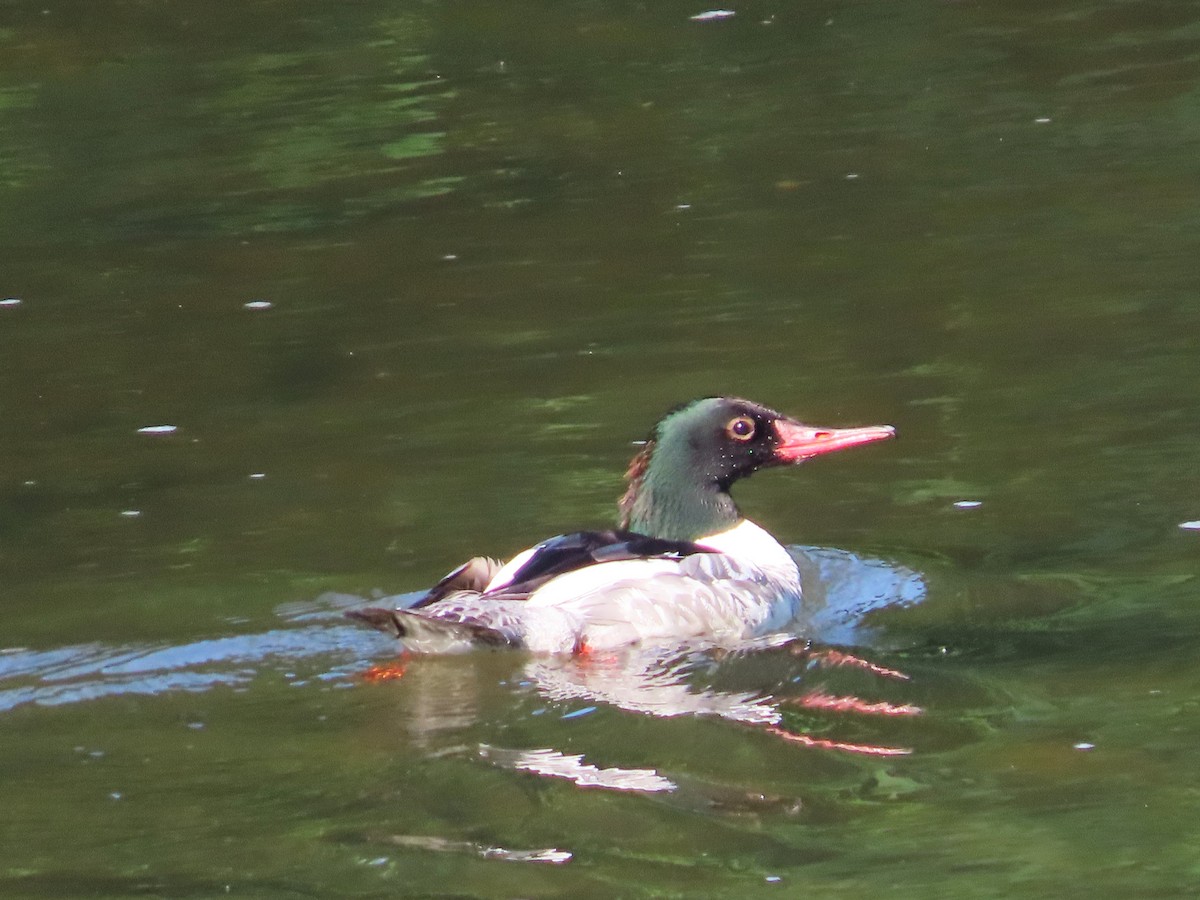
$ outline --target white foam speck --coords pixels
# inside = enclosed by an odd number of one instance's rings
[[[23,301],[19,298],[11,297],[9,298],[0,299],[0,307],[15,307],[21,305]]]
[[[139,434],[157,435],[174,433],[178,426],[165,424],[163,425],[155,425],[142,427],[137,430]]]
[[[142,516],[141,510],[129,509],[121,511],[120,516],[128,518],[134,518]]]
[[[1180,523],[1178,527],[1185,530],[1200,530],[1200,520],[1191,520]]]
[[[1074,749],[1082,751],[1089,751],[1095,748],[1095,744],[1088,742],[1079,742],[1073,745]]]
[[[982,501],[976,500],[961,500],[953,503],[953,507],[960,509],[973,509],[982,506]]]
[[[264,479],[266,476],[266,474],[261,472],[257,472],[255,473],[251,473],[249,477],[250,479],[257,480]]]
[[[717,9],[703,12],[689,17],[690,21],[710,21],[723,19],[732,17],[737,14],[734,10],[724,9]]]
[[[247,302],[243,304],[243,308],[250,310],[264,310],[272,308],[273,305],[270,301],[258,299]]]
[[[1048,117],[1039,117],[1034,120],[1035,123],[1040,124],[1046,124],[1051,123],[1052,119]]]

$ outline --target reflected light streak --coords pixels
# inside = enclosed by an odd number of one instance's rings
[[[596,787],[614,790],[646,792],[670,792],[677,789],[677,785],[651,769],[601,768],[583,761],[583,755],[567,755],[553,749],[513,750],[480,745],[480,755],[506,767],[547,776],[567,779],[582,787]]]
[[[910,755],[914,751],[910,748],[893,747],[878,745],[866,745],[815,738],[808,735],[793,733],[777,727],[767,727],[765,731],[790,742],[813,748],[834,750],[863,755],[890,757]]]
[[[836,696],[820,691],[813,691],[803,696],[785,701],[809,709],[839,712],[850,712],[871,715],[896,716],[915,716],[924,714],[923,708],[912,704],[896,705],[886,702],[870,702],[854,696]]]
[[[451,840],[434,836],[412,835],[389,835],[385,840],[397,846],[439,852],[463,852],[472,853],[486,859],[498,859],[506,861],[563,864],[569,862],[574,855],[569,851],[552,848],[522,850],[483,845],[473,842]]]
[[[810,658],[819,665],[835,667],[845,666],[862,669],[878,676],[907,681],[912,679],[908,675],[897,670],[887,668],[858,657],[835,650],[814,651],[810,654]]]

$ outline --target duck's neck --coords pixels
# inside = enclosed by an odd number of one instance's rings
[[[651,441],[633,460],[627,473],[628,487],[619,504],[621,527],[642,534],[665,539],[691,541],[728,530],[738,524],[742,517],[727,490],[716,478],[697,478],[697,473],[687,468],[686,461],[673,454],[655,453],[655,445]]]

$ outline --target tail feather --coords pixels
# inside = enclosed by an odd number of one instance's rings
[[[412,611],[369,607],[347,611],[346,616],[363,622],[402,641],[407,648],[419,652],[445,653],[466,651],[480,646],[496,648],[514,646],[513,639],[499,630],[473,622],[435,618]]]
[[[449,573],[430,589],[428,593],[409,608],[415,609],[425,607],[454,593],[464,591],[482,593],[503,565],[500,561],[487,557],[473,557]]]
[[[397,615],[398,611],[376,607],[353,609],[346,610],[344,614],[348,618],[359,620],[393,637],[400,638],[405,636],[407,629]]]

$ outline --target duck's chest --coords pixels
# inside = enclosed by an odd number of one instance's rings
[[[698,539],[696,543],[750,565],[786,582],[794,581],[799,585],[799,572],[795,561],[784,547],[768,532],[749,520],[743,520],[731,529]]]

